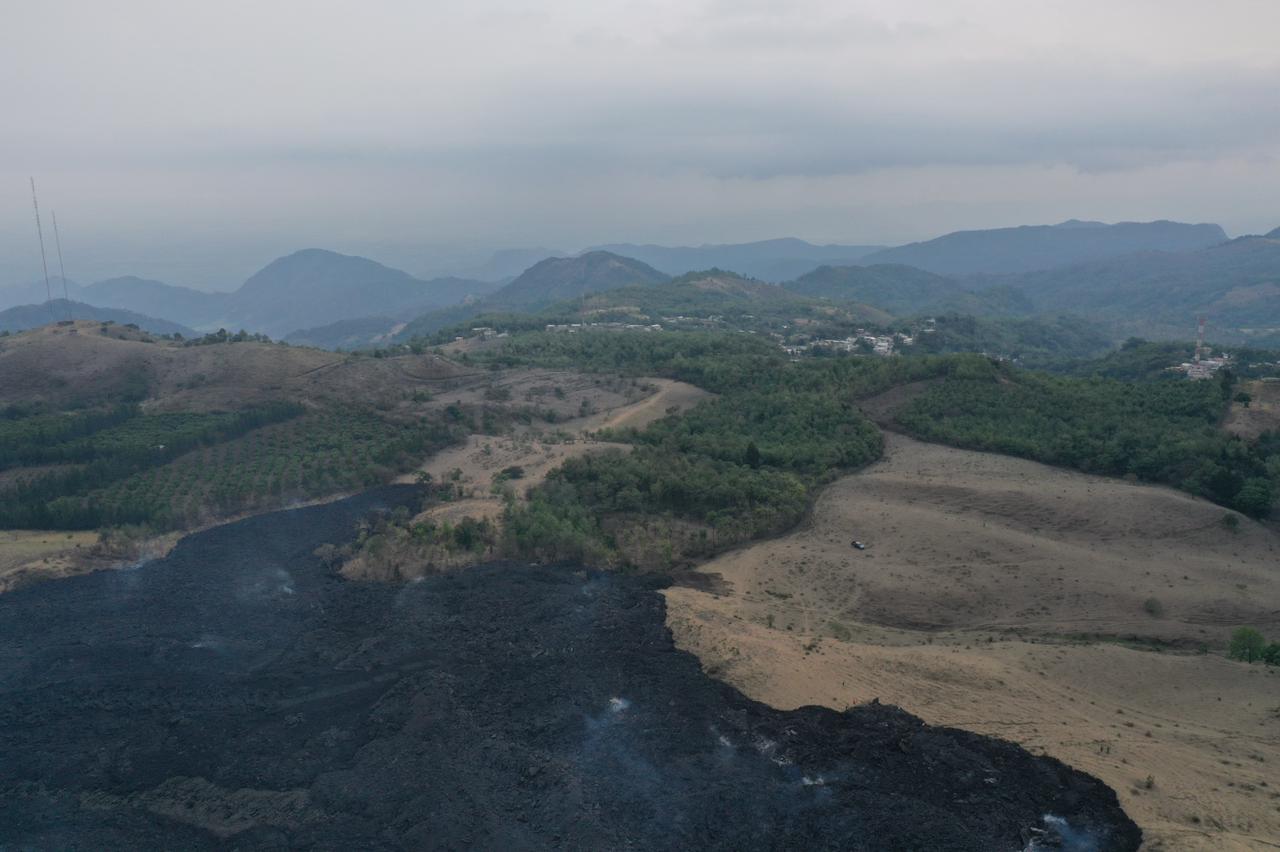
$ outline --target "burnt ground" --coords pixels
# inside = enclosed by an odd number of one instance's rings
[[[841,713],[819,708],[778,712],[705,675],[695,657],[675,649],[664,621],[664,601],[645,578],[498,563],[402,586],[347,583],[311,555],[319,543],[345,541],[367,511],[416,498],[410,486],[373,491],[342,502],[252,518],[187,537],[166,558],[133,568],[52,581],[0,596],[0,849],[393,849],[414,848],[1017,850],[1028,848],[1137,849],[1141,834],[1100,781],[1006,742],[925,724],[899,709],[874,703]]]

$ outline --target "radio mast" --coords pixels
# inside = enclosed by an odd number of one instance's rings
[[[60,240],[56,215],[56,211],[51,211],[52,222],[55,235],[55,244],[59,265],[59,269],[64,291],[64,301],[68,320],[74,320],[72,313],[66,276],[60,244]]]
[[[47,300],[51,315],[56,323],[56,316],[52,304],[51,286],[48,273],[46,255],[35,185],[33,176],[30,180],[33,198],[33,202],[43,269],[46,286]]]

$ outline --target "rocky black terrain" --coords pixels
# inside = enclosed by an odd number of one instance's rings
[[[413,487],[383,489],[341,502],[253,518],[187,537],[167,558],[129,569],[45,583],[0,598],[0,849],[386,849],[421,848],[997,850],[1136,850],[1141,837],[1108,788],[1089,776],[996,739],[926,725],[898,709],[874,704],[839,713],[815,707],[780,713],[704,675],[695,658],[674,648],[664,621],[664,601],[643,578],[499,563],[402,587],[346,583],[311,554],[319,544],[347,540],[366,512],[417,498]]]

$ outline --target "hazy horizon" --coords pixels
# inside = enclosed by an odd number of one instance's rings
[[[567,256],[617,244],[705,247],[792,238],[818,245],[880,245],[890,247],[906,243],[877,243],[855,239],[828,241],[810,240],[790,234],[779,234],[748,240],[653,243],[649,241],[623,239],[573,247],[529,246],[449,246],[372,244],[341,247],[316,243],[291,247],[248,249],[238,256],[228,257],[228,248],[218,247],[151,246],[145,254],[76,258],[82,268],[101,270],[77,277],[68,266],[67,279],[81,286],[112,278],[130,276],[211,292],[229,292],[241,286],[247,278],[275,260],[311,248],[364,257],[425,279],[472,274],[498,254],[507,251],[521,252],[545,249],[539,260],[556,254]],[[23,277],[11,273],[0,281],[0,289],[43,283],[33,214],[29,247],[35,267]],[[60,282],[47,213],[42,208],[50,279],[55,284]],[[993,229],[1061,224],[1066,219],[1055,222],[1025,222],[989,226]],[[925,240],[972,228],[957,228],[920,238]],[[1228,239],[1245,235],[1228,231]],[[25,264],[19,263],[11,266],[20,270]],[[1190,222],[1186,224],[1220,224]]]
[[[401,2],[180,5],[140,1],[113,8],[82,2],[27,4],[10,10],[0,41],[0,67],[8,81],[0,102],[13,124],[0,143],[0,286],[40,275],[27,175],[37,177],[44,214],[57,210],[69,278],[82,282],[132,273],[199,288],[229,289],[274,257],[312,245],[367,256],[421,275],[455,271],[498,249],[543,245],[568,251],[614,242],[696,245],[795,236],[817,243],[902,244],[951,231],[1080,220],[1217,222],[1234,236],[1280,226],[1280,105],[1274,95],[1280,70],[1272,42],[1280,7],[1258,0],[1153,2],[1061,4],[890,2],[564,2],[552,9],[488,0],[461,7]]]

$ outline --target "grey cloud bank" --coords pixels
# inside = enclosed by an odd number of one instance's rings
[[[53,2],[10,7],[0,37],[0,107],[10,123],[0,142],[0,283],[38,269],[25,176],[34,173],[65,231],[70,276],[87,279],[128,270],[204,287],[231,287],[266,259],[308,244],[366,253],[425,272],[441,270],[494,246],[540,244],[576,247],[611,241],[700,243],[794,235],[820,241],[896,243],[957,229],[1081,218],[1215,220],[1234,233],[1268,230],[1280,221],[1280,56],[1270,35],[1280,30],[1280,5],[1268,2],[914,2],[603,2],[591,3],[116,3]]]

